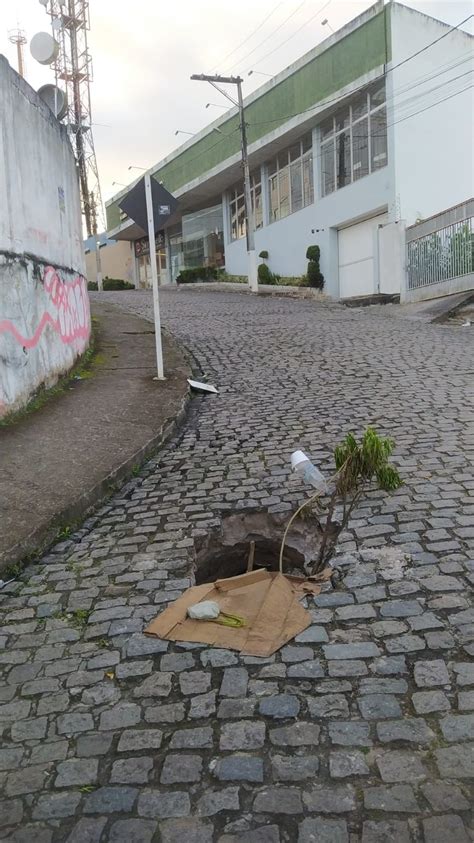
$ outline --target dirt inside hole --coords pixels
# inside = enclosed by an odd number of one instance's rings
[[[256,512],[231,515],[222,520],[221,530],[213,532],[196,543],[195,576],[196,584],[212,582],[218,579],[236,576],[246,572],[251,542],[255,542],[254,569],[263,568],[272,571],[278,570],[281,541],[285,527],[291,513],[274,515],[267,512]],[[318,523],[314,520],[296,521],[288,533],[283,558],[283,571],[288,574],[305,575],[310,564],[316,557],[319,546],[320,534]]]

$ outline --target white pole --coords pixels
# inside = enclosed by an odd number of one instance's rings
[[[161,326],[159,302],[158,279],[156,260],[156,253],[154,223],[151,181],[151,176],[147,173],[144,177],[148,226],[150,257],[152,280],[155,332],[156,351],[157,363],[157,379],[161,380],[164,379],[163,357],[161,335]]]

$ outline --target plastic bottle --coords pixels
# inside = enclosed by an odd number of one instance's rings
[[[311,485],[317,490],[323,493],[327,492],[327,484],[323,474],[318,469],[300,449],[291,454],[291,465],[294,472],[301,476],[305,483]]]

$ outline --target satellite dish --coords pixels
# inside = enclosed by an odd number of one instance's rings
[[[32,56],[42,65],[49,65],[55,61],[59,53],[59,45],[49,33],[43,32],[39,32],[32,37],[30,44],[30,51]]]
[[[37,93],[40,97],[50,109],[56,118],[60,120],[65,116],[67,109],[67,100],[65,92],[53,84],[46,84],[39,88]]]

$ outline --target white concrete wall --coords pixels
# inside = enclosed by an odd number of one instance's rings
[[[456,93],[472,83],[472,76],[464,75],[474,67],[472,55],[473,37],[459,31],[453,31],[437,43],[398,67],[397,65],[449,31],[450,27],[425,15],[395,3],[391,6],[392,62],[393,72],[389,72],[387,78],[387,95],[392,104],[388,111],[388,123],[392,125],[394,141],[395,190],[399,200],[399,217],[411,225],[419,218],[423,219],[468,199],[473,194],[474,174],[474,101],[472,88],[462,93]],[[447,97],[444,102],[434,105]]]
[[[2,129],[0,139],[0,416],[22,406],[41,384],[49,385],[70,368],[76,357],[87,348],[90,334],[90,318],[86,283],[78,182],[75,161],[65,130],[33,90],[8,64],[5,58],[0,55],[0,100],[2,111]]]
[[[373,216],[388,209],[389,214],[395,214],[392,171],[389,154],[388,166],[323,198],[317,198],[313,204],[281,220],[265,226],[256,232],[256,254],[265,249],[269,252],[268,264],[271,270],[281,275],[294,276],[305,274],[307,266],[306,251],[309,245],[316,244],[320,246],[321,252],[320,266],[325,279],[324,293],[336,299],[339,295],[337,229],[349,223]],[[226,244],[226,270],[231,274],[246,274],[247,255],[245,238]],[[313,148],[317,169],[319,157],[317,147]],[[315,193],[319,194],[319,183],[315,187]]]

